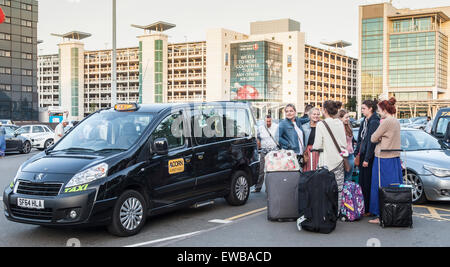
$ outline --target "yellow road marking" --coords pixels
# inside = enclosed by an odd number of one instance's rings
[[[429,214],[413,213],[416,215],[439,220],[446,221],[450,221],[450,219],[445,218],[441,217],[443,216],[447,217],[448,215],[450,218],[450,214],[441,214],[437,212],[439,211],[450,212],[450,210],[446,209],[432,207],[419,205],[416,205],[413,207],[418,208],[423,208],[428,210]]]
[[[225,219],[226,220],[231,221],[244,217],[254,214],[267,210],[267,207],[266,207],[259,209],[255,210],[245,213],[232,217]]]

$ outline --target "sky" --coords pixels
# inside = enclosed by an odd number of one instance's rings
[[[142,34],[143,30],[133,28],[130,24],[147,25],[159,21],[163,21],[175,24],[176,28],[166,31],[170,43],[190,41],[206,41],[206,30],[213,28],[223,28],[249,34],[250,30],[250,22],[265,20],[288,18],[301,22],[301,31],[306,33],[306,40],[308,45],[321,46],[319,42],[326,41],[344,40],[350,42],[354,45],[346,49],[348,56],[358,57],[358,5],[386,2],[381,0],[165,0],[117,0],[117,48],[138,47],[137,36]],[[51,33],[66,33],[74,30],[91,33],[91,37],[84,40],[86,50],[112,49],[112,0],[39,0],[39,10],[38,39],[44,41],[38,48],[39,55],[57,53],[60,38],[51,36]],[[450,0],[392,0],[395,8],[409,8],[414,9],[444,6],[450,6]]]

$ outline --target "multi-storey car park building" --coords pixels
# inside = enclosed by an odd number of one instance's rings
[[[5,14],[5,19],[4,23],[0,24],[0,119],[10,119],[14,121],[31,121],[38,120],[38,101],[37,78],[37,43],[38,1],[32,0],[0,0],[0,6]]]
[[[287,102],[295,104],[300,112],[306,104],[321,106],[324,100],[333,99],[346,103],[353,97],[357,97],[357,59],[345,55],[343,48],[351,44],[341,41],[329,44],[337,49],[324,49],[305,44],[305,33],[300,31],[300,23],[289,19],[251,23],[251,31],[250,35],[223,29],[212,29],[207,31],[206,41],[170,44],[164,31],[176,26],[169,23],[159,22],[146,26],[131,25],[144,30],[144,34],[138,37],[139,47],[117,49],[117,102],[122,103],[131,102],[144,103],[226,101],[253,101],[259,118],[270,111],[278,118]],[[68,109],[71,119],[80,119],[97,109],[111,106],[111,50],[84,51],[84,44],[80,41],[91,35],[85,33],[74,32],[60,35],[64,40],[59,46],[59,54],[39,57],[39,75],[40,107],[60,106]]]
[[[390,3],[359,6],[360,41],[360,48],[359,57],[361,61],[361,99],[395,96],[399,102],[399,117],[434,115],[440,107],[450,106],[450,77],[448,73],[450,67],[448,58],[450,26],[450,6],[444,7],[410,10],[412,9],[397,9]]]

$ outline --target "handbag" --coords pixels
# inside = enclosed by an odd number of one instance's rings
[[[324,120],[323,122],[328,131],[331,136],[332,140],[340,154],[342,155],[342,151],[337,142],[330,128],[326,122]],[[351,169],[350,163],[349,162],[348,157],[341,156],[343,157],[344,166],[344,170],[347,172],[349,172]]]

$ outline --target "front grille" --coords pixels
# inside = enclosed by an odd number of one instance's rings
[[[19,184],[18,184],[16,193],[25,195],[40,196],[57,196],[59,193],[62,186],[62,184],[54,184],[46,183],[48,184],[39,183],[35,183],[23,181],[19,181]]]
[[[11,204],[10,208],[11,212],[14,217],[29,219],[47,221],[51,221],[52,219],[52,209],[48,208],[40,210],[22,208]]]

